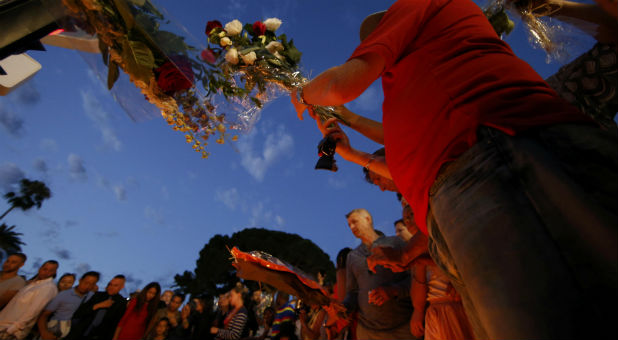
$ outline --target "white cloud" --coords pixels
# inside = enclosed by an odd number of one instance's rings
[[[86,170],[83,159],[76,154],[72,153],[68,155],[69,171],[71,177],[76,180],[83,180],[87,179],[87,175]]]
[[[262,151],[257,153],[254,150],[254,141],[257,135],[262,135],[256,129],[244,139],[239,142],[238,147],[241,154],[241,164],[250,175],[258,181],[262,181],[268,169],[272,166],[281,158],[289,155],[293,151],[294,141],[291,135],[285,132],[284,128],[281,124],[273,132],[266,135],[265,141],[262,147]]]
[[[146,206],[144,210],[144,216],[149,220],[150,220],[155,223],[161,225],[165,225],[165,221],[162,213],[159,211],[149,206]]]
[[[48,167],[46,163],[43,159],[39,158],[38,158],[34,160],[33,165],[34,169],[44,174],[46,174],[48,170]]]
[[[120,185],[114,185],[112,189],[115,195],[117,200],[122,201],[126,200],[126,191],[124,186]]]
[[[234,210],[238,207],[240,198],[237,188],[231,188],[226,190],[217,190],[215,194],[215,200],[223,203],[227,207],[232,210]]]
[[[104,146],[116,151],[120,151],[122,147],[122,143],[116,134],[116,133],[109,125],[110,116],[107,111],[104,110],[101,104],[91,92],[85,91],[81,91],[82,102],[82,106],[86,114],[94,123],[96,127],[100,130]]]
[[[0,189],[6,192],[13,191],[18,189],[18,184],[21,179],[25,177],[25,173],[14,163],[5,163],[0,166]]]

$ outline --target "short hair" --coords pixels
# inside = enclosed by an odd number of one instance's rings
[[[124,275],[120,274],[117,275],[112,278],[115,279],[119,279],[126,280],[126,277]]]
[[[59,281],[63,279],[64,277],[68,277],[69,276],[73,277],[74,281],[76,279],[76,275],[73,273],[64,273],[59,279]]]
[[[51,259],[53,260],[48,260],[44,262],[41,266],[43,266],[47,264],[53,264],[57,266],[59,266],[59,265],[58,261]]]
[[[348,247],[344,247],[346,248],[341,249],[337,255],[336,259],[337,269],[341,269],[346,268],[347,261],[347,257],[351,250],[352,249]]]
[[[397,224],[401,223],[405,225],[404,221],[402,220],[404,219],[399,219],[397,220],[393,223],[396,228]]]
[[[97,281],[100,279],[100,273],[96,271],[88,271],[81,276],[80,280],[84,279],[85,277],[90,276],[96,277]]]
[[[22,259],[23,262],[25,263],[27,259],[27,257],[24,253],[20,253],[19,252],[15,253],[9,254],[9,256],[16,256]]]
[[[352,215],[356,213],[363,213],[367,215],[369,217],[371,225],[373,226],[373,219],[371,215],[366,209],[362,208],[356,208],[358,209],[354,209],[345,215],[347,220],[351,215]]]
[[[371,184],[374,184],[372,180],[369,175],[370,172],[367,167],[363,167],[362,170],[364,174],[364,177],[367,182]],[[372,156],[380,156],[385,157],[385,148],[383,147],[373,152]]]
[[[179,297],[183,302],[185,299],[185,295],[180,293],[174,293],[172,297],[172,299],[176,297]]]
[[[375,233],[379,236],[385,236],[385,235],[382,231],[375,229],[374,228]]]

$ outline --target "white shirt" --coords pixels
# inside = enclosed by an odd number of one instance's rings
[[[58,292],[56,285],[51,277],[44,280],[38,280],[30,283],[21,289],[0,313],[0,333],[5,332],[13,336],[17,339],[23,339],[29,334],[30,330],[35,323],[40,313],[50,300],[54,298]]]

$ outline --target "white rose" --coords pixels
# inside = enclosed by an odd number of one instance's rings
[[[265,48],[271,53],[273,53],[284,50],[284,46],[280,42],[276,41],[272,41],[268,44],[267,44]]]
[[[239,60],[238,53],[236,49],[234,48],[230,48],[232,49],[229,49],[225,56],[225,60],[229,63],[234,65],[238,64]]]
[[[252,65],[256,59],[257,57],[256,53],[253,51],[245,55],[241,55],[241,57],[244,63],[248,65]]]
[[[227,23],[224,28],[228,35],[233,36],[240,34],[242,30],[243,26],[241,22],[236,19],[232,21]]]
[[[268,18],[263,22],[265,25],[267,30],[274,32],[279,28],[282,23],[280,19],[276,18]]]
[[[231,39],[227,37],[223,37],[222,39],[221,37],[220,44],[223,48],[224,47],[232,45],[232,43]]]

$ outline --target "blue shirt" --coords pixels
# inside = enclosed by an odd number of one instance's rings
[[[84,297],[77,294],[74,289],[69,289],[59,293],[44,309],[53,313],[50,320],[71,320],[72,316],[77,309],[81,303]]]

